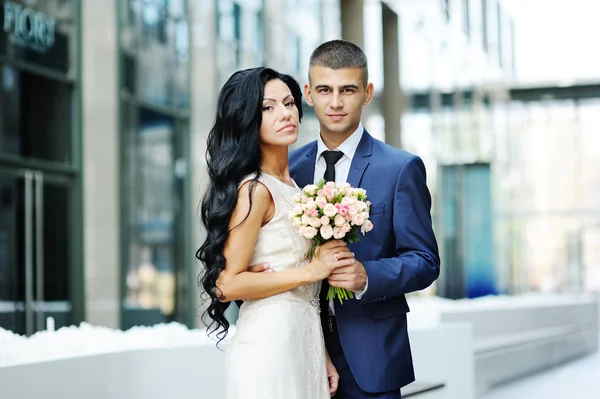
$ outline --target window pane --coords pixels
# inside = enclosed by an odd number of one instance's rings
[[[183,244],[176,233],[181,229],[179,216],[182,193],[176,166],[176,131],[172,118],[150,111],[129,106],[128,111],[128,129],[126,133],[126,168],[124,190],[124,197],[127,201],[126,208],[127,227],[124,234],[128,244],[128,259],[126,279],[125,314],[125,328],[138,324],[152,324],[169,321],[175,317],[176,299],[175,285],[179,252],[177,248]]]
[[[63,163],[71,163],[70,132],[71,115],[70,98],[70,85],[25,72],[20,71],[10,67],[0,65],[0,144],[0,153]]]
[[[185,108],[189,107],[190,28],[187,18],[186,3],[181,0],[173,1],[143,0],[130,0],[121,4],[121,14],[123,30],[120,35],[123,67],[124,71],[123,83],[126,90],[144,100],[157,105]]]

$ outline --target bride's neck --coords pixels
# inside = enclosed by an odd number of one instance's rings
[[[284,151],[277,149],[280,151],[263,151],[263,160],[261,165],[261,169],[263,172],[276,177],[283,180],[289,180],[290,178],[287,146]]]

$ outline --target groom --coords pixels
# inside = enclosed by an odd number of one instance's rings
[[[426,183],[425,166],[420,158],[405,151],[394,148],[370,136],[361,123],[362,108],[372,100],[374,87],[368,80],[367,60],[363,51],[352,42],[334,40],[322,44],[310,55],[309,84],[305,85],[306,102],[313,108],[320,123],[320,138],[290,153],[290,173],[300,187],[316,182],[325,177],[338,183],[346,182],[365,189],[372,204],[370,216],[375,228],[350,247],[358,261],[352,266],[336,269],[322,289],[321,314],[327,349],[340,376],[336,398],[351,399],[360,398],[399,399],[401,387],[415,380],[407,330],[406,314],[409,310],[404,294],[424,289],[438,278],[440,261],[430,215],[431,199]],[[358,300],[328,302],[323,298],[328,284],[354,291]]]
[[[327,349],[340,377],[336,399],[399,399],[401,387],[415,380],[407,330],[406,314],[409,310],[404,294],[424,289],[438,278],[440,261],[430,215],[431,199],[426,183],[425,167],[421,159],[405,151],[394,148],[370,136],[361,123],[362,108],[372,100],[373,84],[368,82],[367,57],[357,45],[346,41],[334,40],[322,44],[310,55],[309,84],[304,87],[308,105],[314,108],[320,127],[319,138],[290,154],[290,174],[300,187],[323,179],[364,188],[371,203],[370,219],[374,225],[373,230],[349,246],[358,262],[351,266],[336,269],[324,284],[321,293],[321,316]],[[328,285],[345,288],[356,293],[357,300],[339,301],[325,301]],[[260,272],[269,266],[253,265],[250,270]]]

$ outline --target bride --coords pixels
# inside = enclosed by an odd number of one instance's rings
[[[202,220],[208,236],[196,255],[205,267],[200,281],[211,300],[206,313],[210,317],[209,332],[216,332],[220,342],[226,335],[230,325],[223,314],[232,301],[243,300],[235,333],[227,346],[226,363],[226,399],[325,399],[335,394],[339,377],[325,350],[319,315],[318,293],[321,280],[326,279],[335,268],[349,265],[356,261],[344,242],[333,241],[319,247],[313,258],[311,241],[300,236],[288,220],[292,195],[301,190],[290,177],[288,166],[288,146],[296,142],[302,113],[300,87],[292,77],[264,67],[239,71],[233,74],[222,89],[218,100],[216,120],[208,138],[207,159],[210,183],[202,203]],[[248,271],[248,265],[265,262],[271,265],[270,273],[253,273]]]

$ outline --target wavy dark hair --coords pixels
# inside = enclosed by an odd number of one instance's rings
[[[267,82],[274,79],[279,79],[289,87],[301,119],[302,115],[302,93],[299,85],[294,78],[265,67],[258,67],[235,72],[223,86],[219,95],[215,122],[208,136],[206,156],[210,182],[202,201],[201,218],[206,231],[206,239],[196,253],[196,258],[203,263],[204,269],[199,278],[199,283],[208,295],[209,304],[203,316],[206,322],[206,316],[211,319],[207,326],[209,334],[216,332],[220,342],[227,334],[230,324],[223,314],[230,304],[223,296],[216,283],[226,264],[224,248],[230,232],[229,224],[238,199],[238,187],[244,177],[250,175],[257,175],[250,185],[250,208],[253,189],[261,172],[260,168],[262,159],[259,136],[262,116],[264,89]]]

